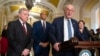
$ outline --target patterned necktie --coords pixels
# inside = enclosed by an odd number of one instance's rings
[[[22,25],[24,33],[27,34],[27,32],[24,25],[26,24],[24,22],[23,25]]]
[[[70,39],[72,37],[72,33],[71,26],[70,20],[69,19],[67,24],[68,26],[68,38]]]

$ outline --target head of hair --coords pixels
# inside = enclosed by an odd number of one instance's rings
[[[44,10],[42,10],[40,14],[40,16],[43,12],[44,13],[48,16],[49,12],[50,11]]]
[[[9,26],[5,25],[4,25],[1,36],[3,36],[7,37],[7,27]]]
[[[81,21],[85,26],[85,22],[83,20],[79,20],[78,25]]]
[[[100,29],[98,28],[96,30],[98,33]]]
[[[73,4],[69,3],[66,3],[63,8],[65,11],[66,7],[70,6],[68,5],[73,6],[73,10],[74,8]]]
[[[28,11],[28,9],[26,8],[20,8],[18,12],[19,13],[21,13],[23,11]]]

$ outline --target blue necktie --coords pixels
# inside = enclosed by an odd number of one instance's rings
[[[68,38],[70,39],[72,37],[72,33],[71,26],[70,20],[69,19],[67,25],[68,23]]]

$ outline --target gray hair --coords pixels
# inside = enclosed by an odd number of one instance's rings
[[[73,4],[69,3],[66,3],[63,8],[64,11],[68,5],[69,5],[73,6],[74,9],[74,7]]]
[[[22,9],[19,9],[18,13],[21,13],[23,11],[29,11],[29,10],[25,8],[20,8]]]

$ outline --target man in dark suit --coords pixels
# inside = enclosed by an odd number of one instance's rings
[[[34,56],[49,56],[50,45],[49,42],[49,35],[50,23],[46,21],[46,19],[48,15],[47,11],[42,11],[40,14],[41,20],[34,23],[33,26],[32,30],[33,40],[33,44]]]
[[[31,40],[32,40],[31,37],[31,27],[27,22],[29,14],[29,11],[25,8],[21,8],[18,13],[19,19],[11,22],[9,22],[8,27],[8,38],[9,44],[8,49],[7,56],[28,56],[31,48],[32,43]]]
[[[74,10],[74,6],[71,4],[66,4],[64,8],[64,14],[66,14],[62,17],[61,17],[54,19],[53,24],[52,22],[52,26],[50,32],[50,42],[52,43],[53,51],[52,49],[53,55],[54,56],[78,56],[76,50],[66,50],[60,51],[59,48],[59,44],[65,41],[69,41],[71,38],[75,36],[75,37],[79,37],[78,36],[79,29],[77,21],[72,18],[72,17]]]

